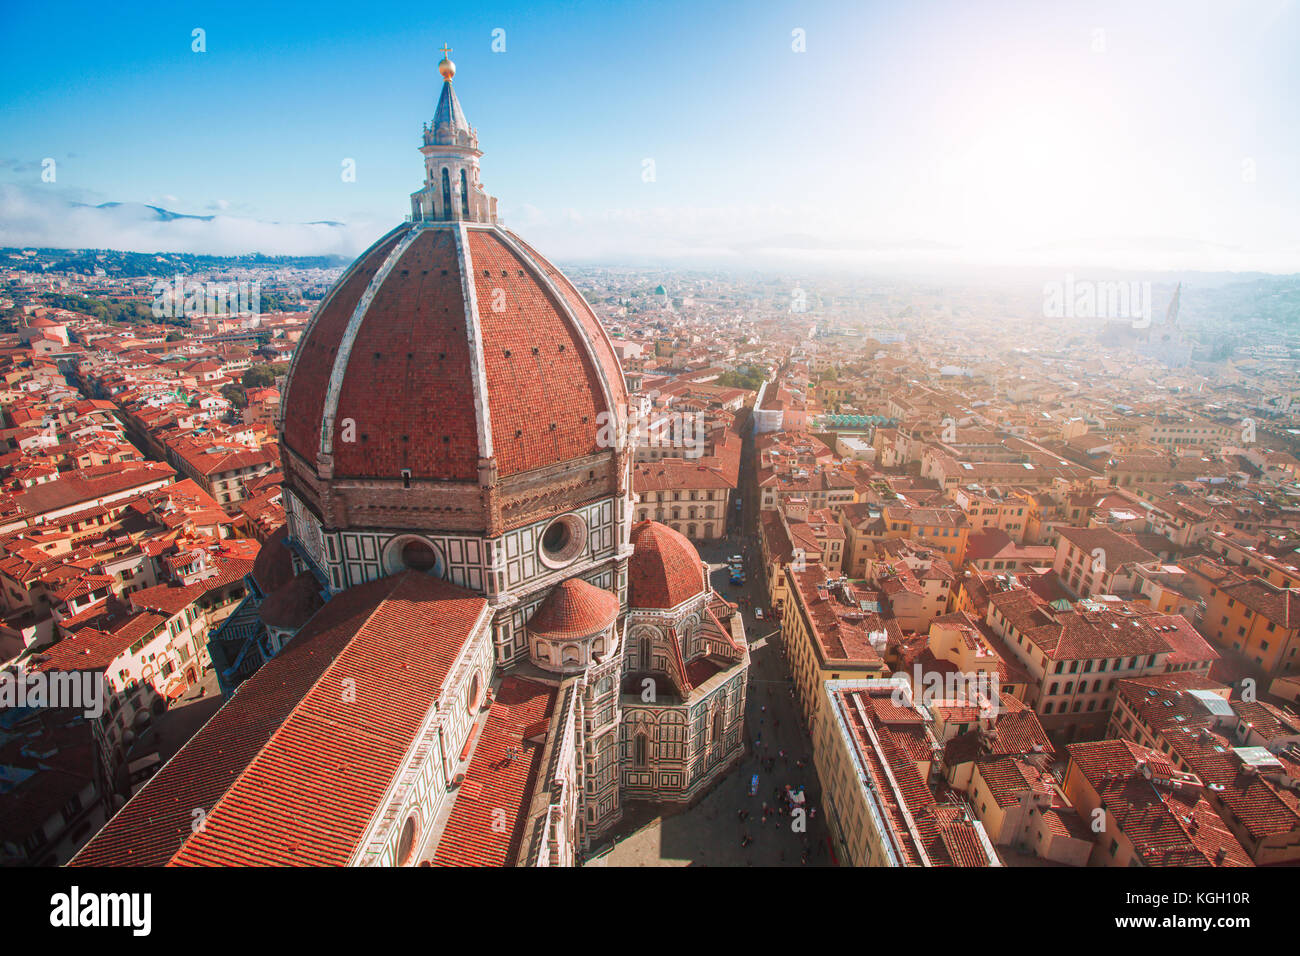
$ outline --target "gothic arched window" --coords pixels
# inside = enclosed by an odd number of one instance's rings
[[[467,177],[465,169],[461,168],[460,172],[461,204],[462,213],[467,219],[469,215],[469,206],[468,197],[469,191],[467,183]]]
[[[634,750],[634,762],[636,766],[643,767],[647,765],[648,751],[648,743],[646,735],[642,733],[636,736]]]
[[[451,202],[450,183],[449,171],[445,166],[442,170],[442,182],[443,208],[444,218],[450,219],[452,206]]]

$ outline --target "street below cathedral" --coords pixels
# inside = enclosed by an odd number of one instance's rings
[[[734,528],[728,541],[716,546],[700,545],[700,556],[709,563],[714,590],[742,608],[751,656],[747,697],[745,755],[740,765],[694,806],[674,813],[646,803],[626,803],[615,843],[604,842],[587,857],[588,866],[802,866],[807,853],[807,866],[832,864],[820,801],[820,787],[811,760],[812,747],[791,694],[791,678],[781,650],[779,629],[771,620],[756,549],[750,537],[743,538],[747,569],[745,586],[730,586],[726,562],[729,555],[743,551]],[[786,786],[804,788],[806,812],[799,833],[791,814],[778,812],[778,801]],[[757,791],[750,796],[752,776],[758,775]],[[755,618],[755,607],[763,609],[764,620]]]

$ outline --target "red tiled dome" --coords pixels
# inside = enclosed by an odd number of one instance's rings
[[[639,609],[668,609],[702,593],[706,589],[701,560],[696,549],[686,537],[666,525],[652,521],[644,521],[633,527],[630,538],[635,550],[628,563],[629,587],[629,607]]]
[[[402,480],[405,469],[412,479],[478,483],[480,460],[492,458],[500,478],[613,450],[598,445],[601,413],[627,405],[621,369],[605,331],[580,294],[554,267],[506,229],[494,224],[416,221],[403,224],[378,241],[345,272],[319,308],[296,351],[284,397],[284,447],[310,475],[324,456],[332,473],[319,472],[321,478]],[[354,421],[354,441],[343,441],[343,422]]]
[[[619,600],[617,596],[580,579],[574,578],[565,581],[553,589],[527,623],[528,630],[534,634],[558,637],[580,637],[593,634],[610,626],[616,620],[619,610]]]

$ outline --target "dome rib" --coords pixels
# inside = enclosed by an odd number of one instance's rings
[[[494,235],[530,270],[538,281],[544,285],[565,319],[582,337],[586,344],[588,353],[597,364],[601,364],[601,352],[592,338],[591,331],[579,318],[564,290],[559,288],[553,277],[555,270],[543,267],[539,258],[534,251],[507,230],[501,228]],[[602,367],[597,377],[605,404],[621,426],[625,416],[626,396],[625,390],[621,396],[612,394],[615,385],[622,382],[621,368],[616,380],[609,380],[608,369]],[[621,449],[624,441],[623,428],[619,427],[616,431],[617,448]],[[612,354],[612,346],[605,342]]]
[[[357,423],[353,443],[336,442],[333,454],[334,476],[399,479],[404,468],[416,476],[469,483],[477,481],[479,451],[476,426],[475,396],[470,374],[473,356],[465,328],[466,319],[461,266],[452,229],[423,229],[374,297],[356,337],[344,375],[335,422],[336,436],[347,418]]]
[[[333,442],[333,433],[343,381],[358,333],[371,304],[393,270],[423,231],[419,225],[411,225],[394,249],[389,252],[380,268],[372,278],[356,305],[340,340],[328,383],[321,423],[320,454],[327,455],[332,454]]]
[[[628,399],[622,368],[617,359],[611,338],[585,299],[568,278],[535,250],[530,244],[507,229],[500,230],[530,256],[538,267],[541,274],[547,277],[570,307],[572,314],[585,331],[593,352],[600,362],[606,379],[615,393],[614,403],[618,408],[621,421],[626,414]]]
[[[625,420],[626,390],[618,360],[593,311],[548,261],[498,225],[428,221],[403,224],[369,249],[338,281],[300,341],[283,402],[284,452],[297,456],[318,479],[403,481],[404,471],[413,479],[475,484],[604,455],[619,456],[622,428],[611,443],[605,419]],[[484,461],[493,461],[496,471],[484,471]],[[345,424],[353,436],[343,442]],[[304,492],[314,501],[319,491]]]
[[[477,419],[477,433],[480,458],[487,459],[493,457],[493,448],[490,407],[480,320],[472,279],[474,271],[472,254],[465,224],[461,221],[453,232],[455,236],[470,352],[471,373]]]
[[[499,473],[502,477],[611,451],[599,446],[599,414],[607,409],[598,362],[578,328],[567,320],[550,287],[503,241],[497,228],[467,230],[468,244],[474,260],[474,285],[479,302],[487,306],[478,312],[485,348],[485,375],[488,387],[493,443]]]
[[[407,226],[403,224],[391,230],[372,245],[347,269],[326,295],[300,338],[291,362],[282,405],[284,445],[302,457],[312,469],[316,468],[319,448],[321,415],[333,360],[335,343],[362,292],[379,266],[378,257],[385,256]],[[286,414],[291,408],[295,414]]]

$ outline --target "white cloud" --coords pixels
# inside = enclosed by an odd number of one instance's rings
[[[1110,237],[1045,244],[942,241],[923,235],[884,235],[882,225],[810,202],[786,205],[752,203],[714,206],[669,205],[579,209],[569,206],[548,209],[526,203],[502,208],[503,221],[550,258],[635,263],[651,261],[766,268],[1037,266],[1069,271],[1087,269],[1300,272],[1300,245],[1269,251],[1170,237]],[[238,201],[214,200],[206,217],[161,213],[141,203],[97,204],[103,198],[53,186],[0,185],[0,245],[190,252],[232,256],[247,253],[356,256],[396,223],[379,219],[337,223],[284,223],[263,221],[229,214],[246,206]],[[176,196],[160,197],[171,206]]]
[[[161,215],[153,208],[144,204],[84,205],[72,200],[71,195],[51,188],[0,185],[0,246],[71,248],[105,248],[145,252],[184,252],[219,255],[235,255],[256,252],[273,255],[357,255],[393,224],[376,222],[328,223],[277,223],[225,215],[195,216]]]

